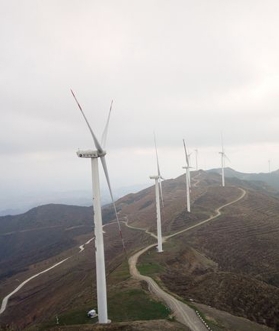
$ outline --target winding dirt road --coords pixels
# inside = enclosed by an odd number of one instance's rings
[[[20,290],[24,285],[33,279],[44,273],[45,273],[54,268],[58,266],[68,260],[71,257],[69,257],[65,259],[44,270],[32,276],[24,281],[14,290],[3,299],[0,310],[0,314],[2,314],[5,310],[7,306],[9,298],[14,294]]]
[[[72,257],[72,256],[69,257],[61,261],[42,271],[30,277],[24,281],[16,288],[10,293],[6,296],[4,298],[2,301],[2,303],[0,309],[0,315],[6,310],[8,302],[11,296],[15,294],[17,292],[25,285],[30,281],[35,278],[55,268],[63,263]],[[79,247],[79,252],[77,253],[80,253],[84,251],[86,245],[87,245],[92,241],[94,240],[94,236],[93,238],[89,239],[86,243],[80,246]]]
[[[155,294],[159,298],[164,301],[173,312],[177,320],[181,323],[189,327],[193,331],[206,331],[208,330],[196,314],[193,309],[188,306],[161,289],[155,281],[151,278],[140,274],[136,266],[139,256],[146,252],[151,248],[157,245],[157,242],[141,250],[135,254],[129,259],[129,263],[130,273],[134,278],[140,280],[144,280],[148,285],[149,290]],[[219,217],[222,209],[239,201],[246,195],[246,191],[241,188],[238,189],[242,192],[238,198],[230,202],[223,205],[215,210],[216,214],[211,216],[207,219],[197,224],[163,238],[164,243],[168,239],[190,230],[194,228],[202,225]],[[147,230],[139,228],[134,227],[128,224],[128,219],[125,223],[128,227],[144,231],[149,234]],[[157,235],[151,234],[153,237]]]
[[[152,244],[133,255],[129,260],[130,274],[135,278],[139,280],[144,280],[148,285],[149,291],[155,294],[158,298],[162,299],[173,312],[177,320],[181,323],[187,326],[194,331],[206,331],[207,329],[191,308],[182,302],[173,297],[169,294],[161,289],[155,281],[151,278],[140,274],[136,266],[139,256],[151,248],[158,244]]]
[[[218,218],[221,214],[221,210],[226,207],[235,203],[242,199],[243,199],[246,194],[246,192],[244,189],[240,188],[237,188],[242,192],[241,196],[234,200],[228,203],[227,203],[216,209],[215,208],[215,212],[216,214],[211,216],[207,219],[194,225],[182,230],[168,236],[164,237],[164,240],[166,240],[177,235],[190,230],[203,224],[213,220],[214,219]]]

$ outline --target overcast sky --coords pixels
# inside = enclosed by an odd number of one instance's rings
[[[109,1],[79,0],[1,0],[0,5],[0,85],[0,110],[1,114],[0,147],[0,195],[15,197],[19,194],[91,189],[90,161],[76,157],[75,150],[93,148],[93,141],[70,92],[73,88],[97,136],[101,138],[112,98],[114,102],[107,142],[107,160],[113,188],[152,182],[149,177],[157,172],[153,136],[155,130],[162,176],[173,179],[183,173],[182,167],[185,162],[182,141],[183,137],[190,152],[198,148],[198,166],[203,169],[220,167],[221,133],[222,131],[225,151],[230,160],[226,165],[242,172],[268,172],[268,159],[273,171],[279,168],[279,11],[279,0],[197,0],[193,1],[181,0],[113,0]],[[194,157],[191,164],[195,167]]]

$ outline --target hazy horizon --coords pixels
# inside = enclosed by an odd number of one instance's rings
[[[4,216],[8,214],[14,215],[25,212],[35,207],[51,203],[85,206],[92,206],[92,189],[83,190],[61,191],[34,191],[19,193],[17,195],[13,193],[4,197],[0,198],[0,216]],[[115,200],[116,200],[130,193],[136,193],[144,189],[154,185],[154,181],[150,180],[149,182],[123,187],[113,187],[113,193]],[[106,183],[102,183],[104,184],[101,190],[101,201],[103,205],[111,203],[111,197],[109,193],[108,187],[106,187]],[[220,171],[220,186],[221,184],[221,168],[216,168],[212,169],[208,169],[207,171],[217,170]],[[225,167],[225,176],[226,174],[226,169],[230,169],[233,171],[238,171],[229,167]],[[255,173],[258,174],[268,174],[268,172]],[[174,178],[165,178],[165,180],[172,179],[176,179]],[[254,173],[242,173],[245,174],[256,174]],[[184,172],[178,176],[185,175]],[[196,171],[195,169],[191,169],[191,171]],[[273,171],[277,173],[278,169]],[[229,174],[228,177],[232,177]]]

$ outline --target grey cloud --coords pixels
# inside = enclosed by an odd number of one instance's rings
[[[112,179],[119,185],[135,184],[147,178],[154,165],[153,130],[156,132],[163,170],[165,162],[166,175],[173,177],[180,174],[183,159],[182,138],[186,140],[190,149],[199,148],[201,163],[214,167],[219,165],[220,134],[223,130],[225,149],[232,154],[236,170],[263,171],[266,167],[264,160],[272,155],[274,168],[279,162],[277,157],[278,139],[278,98],[279,74],[278,59],[279,51],[278,22],[279,6],[277,1],[211,1],[201,0],[193,2],[176,0],[172,2],[162,0],[133,2],[125,0],[96,2],[71,0],[51,1],[44,2],[12,0],[1,4],[0,19],[0,40],[2,47],[0,58],[1,73],[0,80],[0,110],[1,114],[0,147],[0,161],[3,169],[0,179],[4,189],[14,191],[19,181],[30,190],[36,188],[39,181],[41,190],[61,187],[68,188],[88,186],[89,167],[75,157],[76,148],[93,148],[92,139],[70,93],[70,87],[74,90],[97,136],[101,137],[112,98],[114,103],[107,143]],[[248,149],[250,153],[249,157],[242,151]]]

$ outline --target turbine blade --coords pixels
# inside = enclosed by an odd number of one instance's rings
[[[230,160],[224,152],[224,156],[230,163],[231,161]]]
[[[191,153],[187,155],[188,157],[188,166],[190,169],[191,157],[192,153]]]
[[[159,177],[160,179],[161,177],[159,163],[157,148],[156,140],[155,131],[154,133],[154,141],[156,154],[157,166],[157,173]]]
[[[118,226],[120,236],[122,243],[122,245],[126,255],[127,255],[126,249],[123,236],[122,235],[121,227],[120,222],[119,220],[117,211],[116,206],[113,195],[110,182],[109,176],[107,168],[106,159],[105,161],[105,156],[102,156],[100,157],[104,172],[108,186],[112,202],[116,218]]]
[[[186,164],[188,168],[189,166],[189,161],[186,147],[184,139],[183,140],[184,148],[186,160]]]
[[[162,184],[161,180],[159,178],[159,186],[161,199],[162,205],[163,208],[164,206],[164,201],[163,197]]]
[[[223,139],[223,134],[221,131],[221,141],[222,149],[222,153],[224,153]]]
[[[113,103],[113,99],[111,102],[108,118],[105,126],[105,127],[104,131],[102,135],[101,142],[101,144],[103,147],[105,149],[107,137],[108,129],[111,113]]]
[[[98,152],[102,154],[103,152],[103,150],[92,129],[83,111],[81,106],[78,101],[73,91],[71,89],[71,92],[81,112],[85,120],[90,131],[96,148],[97,148]]]

